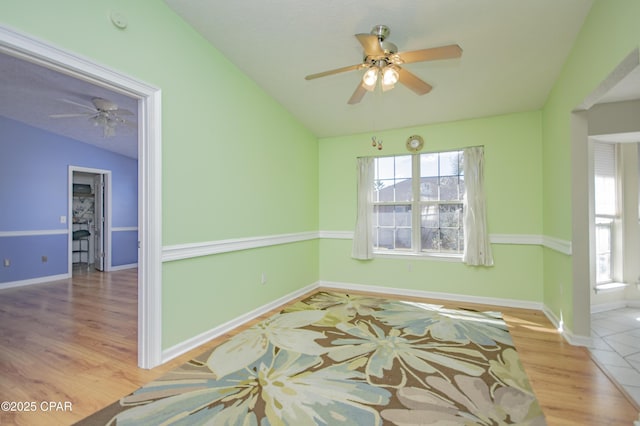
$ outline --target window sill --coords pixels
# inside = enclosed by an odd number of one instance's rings
[[[408,252],[404,253],[402,252],[374,252],[374,258],[393,259],[405,259],[428,260],[450,262],[458,263],[462,263],[462,254],[428,253],[420,253]]]
[[[628,284],[617,282],[610,282],[612,283],[599,284],[594,287],[594,290],[597,295],[600,292],[610,292],[624,289],[627,285]]]

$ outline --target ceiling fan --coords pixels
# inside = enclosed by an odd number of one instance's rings
[[[419,95],[423,95],[431,91],[432,86],[422,80],[414,74],[403,68],[399,65],[411,63],[461,57],[462,49],[457,44],[398,53],[397,46],[385,40],[390,33],[390,29],[384,25],[375,25],[369,34],[356,34],[355,36],[364,49],[364,57],[362,63],[309,75],[304,78],[308,80],[349,71],[366,69],[361,82],[349,100],[348,104],[355,104],[361,101],[366,92],[374,90],[378,81],[383,91],[392,89],[398,81]]]
[[[116,127],[120,125],[126,125],[132,127],[136,127],[136,123],[128,120],[123,116],[133,116],[133,113],[125,109],[119,108],[117,104],[108,100],[102,98],[94,97],[92,101],[93,106],[87,105],[66,99],[59,99],[63,102],[83,108],[87,112],[74,113],[53,114],[48,116],[52,118],[62,118],[85,117],[96,127],[102,127],[104,138],[114,136]]]

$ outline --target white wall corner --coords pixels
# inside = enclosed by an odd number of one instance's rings
[[[548,248],[559,252],[568,255],[572,255],[572,242],[570,241],[564,240],[557,238],[544,235],[543,238],[543,245]]]
[[[571,330],[565,327],[563,323],[548,306],[544,305],[542,310],[545,315],[556,329],[568,343],[574,346],[583,346],[588,347],[592,346],[592,340],[590,336],[586,336],[578,335],[574,334]]]

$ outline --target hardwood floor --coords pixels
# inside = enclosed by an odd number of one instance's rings
[[[30,412],[0,412],[0,424],[31,425],[72,424],[127,394],[241,330],[237,329],[153,370],[137,369],[137,278],[135,269],[109,273],[89,273],[67,280],[0,291],[0,366],[2,373],[0,384],[0,401],[14,401],[14,408],[36,408]],[[516,346],[549,425],[631,425],[638,417],[638,409],[624,396],[591,359],[587,349],[567,344],[541,312],[526,310],[429,300],[449,306],[502,311],[510,329]],[[252,322],[256,322],[272,313],[268,313]]]

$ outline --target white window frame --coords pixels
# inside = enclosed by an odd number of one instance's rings
[[[613,145],[613,169],[612,174],[615,180],[615,210],[614,214],[598,214],[594,212],[594,221],[592,225],[594,230],[594,244],[595,248],[594,253],[595,276],[593,278],[595,282],[595,287],[619,281],[621,276],[621,269],[619,257],[621,229],[621,181],[620,156],[619,145],[614,143]],[[605,228],[609,230],[609,266],[610,276],[606,279],[602,280],[598,280],[598,258],[600,253],[598,250],[597,232],[598,228]],[[596,154],[597,149],[594,144],[594,173],[593,178],[595,179],[598,174],[595,170]],[[594,184],[594,201],[597,196]],[[605,144],[600,142],[596,142],[596,144]]]
[[[380,248],[374,245],[373,252],[376,257],[414,256],[414,257],[435,258],[444,260],[461,261],[464,249],[464,238],[460,239],[462,246],[459,251],[437,250],[423,250],[421,234],[421,212],[423,206],[432,205],[437,206],[451,204],[460,204],[464,210],[463,194],[460,194],[460,200],[420,200],[421,170],[421,155],[456,153],[463,157],[465,150],[459,149],[445,151],[425,152],[410,154],[400,154],[374,157],[376,161],[381,158],[391,158],[411,156],[412,199],[408,201],[376,201],[372,195],[372,210],[379,206],[409,206],[411,210],[411,237],[412,247],[408,249],[388,249]],[[378,241],[375,234],[379,228],[375,218],[371,231],[374,235],[373,242]],[[463,176],[462,166],[460,167],[457,176]],[[463,225],[462,214],[461,212],[459,230]],[[439,173],[438,179],[442,178]],[[375,185],[373,190],[375,195]],[[375,183],[375,176],[373,177]]]

